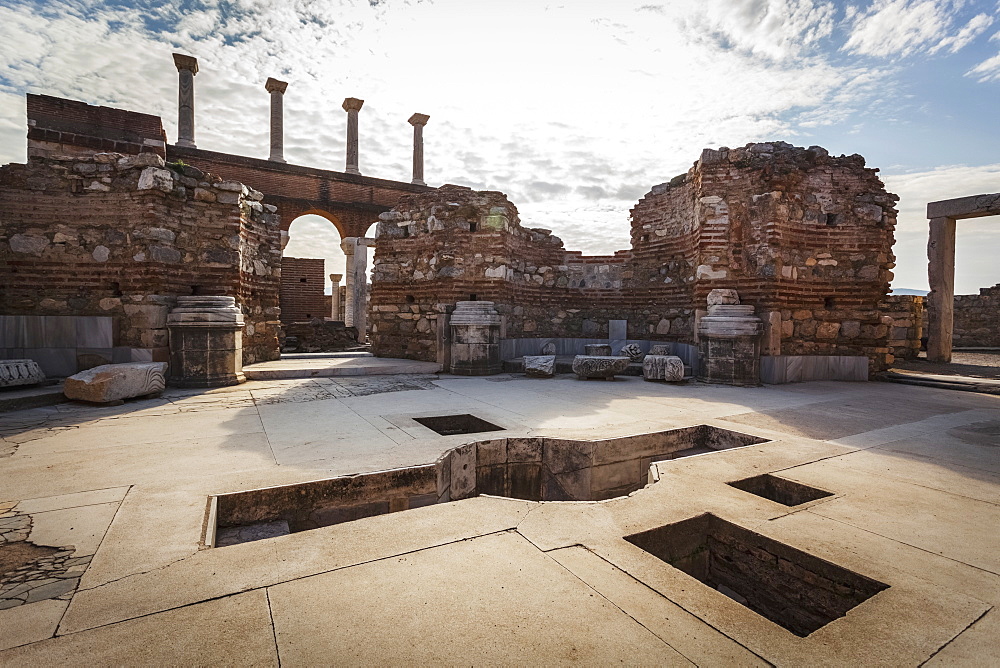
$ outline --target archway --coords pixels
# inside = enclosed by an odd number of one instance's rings
[[[929,294],[927,359],[932,362],[950,362],[952,358],[954,323],[954,304],[956,225],[957,220],[1000,215],[1000,192],[933,202],[927,205],[927,216],[929,220],[928,263]]]
[[[288,226],[287,241],[283,247],[281,301],[281,319],[283,323],[321,318],[343,319],[343,277],[345,273],[345,255],[341,247],[343,228],[338,219],[331,214],[317,210],[310,210],[294,218]],[[332,274],[337,280],[331,280]]]

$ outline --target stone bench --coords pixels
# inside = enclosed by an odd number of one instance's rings
[[[625,372],[631,360],[627,357],[586,355],[578,355],[574,358],[572,367],[573,371],[581,379],[599,378],[606,379],[611,379],[617,374],[621,374]]]

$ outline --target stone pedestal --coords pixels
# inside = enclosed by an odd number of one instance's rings
[[[760,342],[764,327],[762,320],[754,315],[754,307],[750,305],[726,304],[709,305],[708,314],[700,319],[698,330],[700,356],[701,362],[697,378],[706,382],[743,386],[760,386]]]
[[[501,319],[493,306],[493,302],[483,301],[459,301],[450,318],[451,342],[451,373],[458,375],[473,376],[499,374],[503,368],[500,352],[500,327]]]
[[[170,345],[170,360],[168,384],[180,387],[210,387],[235,385],[246,381],[242,368],[242,332],[244,323],[242,314],[233,297],[219,296],[178,296],[177,305],[167,316]]]

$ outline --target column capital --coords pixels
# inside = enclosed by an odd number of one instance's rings
[[[418,113],[414,113],[408,120],[409,123],[414,126],[422,126],[426,125],[429,120],[429,115]]]
[[[177,71],[187,70],[191,71],[193,76],[198,73],[198,61],[196,57],[177,53],[172,54]]]
[[[336,284],[340,282],[344,275],[340,274],[330,274],[329,276],[332,282]]]
[[[345,111],[359,111],[364,103],[364,100],[359,99],[355,98],[346,98],[344,101],[342,106]]]
[[[265,81],[265,89],[269,92],[276,92],[284,94],[288,86],[287,82],[280,81],[270,77]]]

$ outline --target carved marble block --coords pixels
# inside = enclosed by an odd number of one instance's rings
[[[580,379],[599,378],[608,379],[625,372],[630,362],[629,357],[609,356],[579,355],[574,358],[572,366],[573,372],[577,374]]]
[[[667,355],[647,355],[643,361],[643,375],[646,380],[656,380],[672,382],[678,382],[684,380],[684,366],[683,362],[679,357]]]

